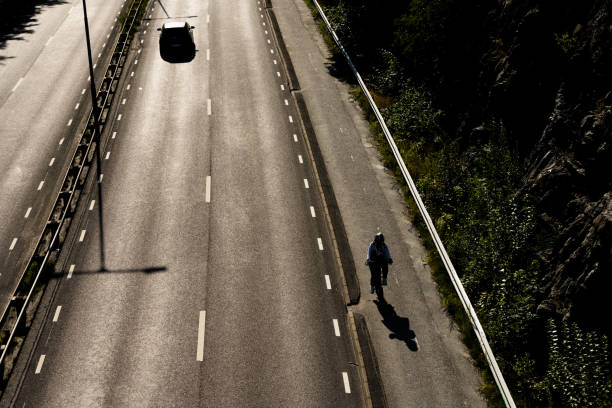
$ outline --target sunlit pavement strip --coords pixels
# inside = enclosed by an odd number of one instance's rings
[[[35,374],[39,374],[40,373],[45,359],[45,355],[43,354],[42,354],[39,359],[35,372]]]
[[[198,334],[197,349],[197,355],[196,357],[197,361],[203,361],[204,355],[204,345],[205,329],[205,325],[206,311],[200,311],[199,318]]]
[[[59,318],[60,313],[62,308],[61,304],[60,306],[57,306],[53,319],[53,322],[57,322]]]
[[[325,276],[326,288],[329,290],[331,290],[331,283],[329,275],[326,274]]]
[[[340,337],[340,331],[338,321],[337,319],[333,319],[334,332],[336,337]]]
[[[67,279],[71,279],[72,277],[73,271],[74,273],[75,266],[76,265],[72,264],[69,269],[68,276],[67,274]]]
[[[342,372],[343,379],[345,392],[346,393],[348,394],[352,392],[351,391],[347,372]]]

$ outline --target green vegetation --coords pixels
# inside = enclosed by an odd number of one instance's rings
[[[475,133],[458,132],[464,119],[461,115],[476,99],[474,92],[466,90],[477,86],[479,57],[484,54],[485,33],[481,32],[484,19],[491,6],[488,1],[424,0],[379,3],[373,0],[328,0],[323,3],[329,19],[371,89],[421,194],[439,233],[473,303],[518,406],[533,407],[564,407],[611,406],[612,390],[607,339],[594,333],[583,332],[577,325],[544,320],[536,314],[538,286],[544,272],[534,253],[535,237],[534,210],[528,196],[517,193],[526,163],[516,142],[520,135],[513,135],[499,118],[487,118]],[[386,166],[394,171],[430,255],[429,261],[448,312],[453,316],[476,363],[486,379],[482,389],[492,406],[503,406],[468,320],[443,267],[381,131],[360,90],[356,87],[353,94],[365,111]],[[577,45],[572,36],[555,34],[556,42],[566,55]],[[348,75],[338,51],[331,46],[338,71]]]

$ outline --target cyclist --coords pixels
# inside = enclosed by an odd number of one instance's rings
[[[382,285],[387,286],[388,265],[393,263],[388,247],[384,242],[384,236],[381,232],[377,233],[369,247],[366,263],[369,266],[371,274],[371,289],[370,294],[381,287],[381,273],[382,275]]]

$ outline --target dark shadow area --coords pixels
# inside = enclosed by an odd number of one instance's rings
[[[195,47],[190,49],[188,48],[176,50],[177,49],[170,49],[170,47],[165,47],[160,44],[160,55],[163,60],[170,63],[186,63],[190,62],[195,58],[196,52]]]
[[[5,49],[7,40],[24,40],[20,36],[23,34],[33,33],[33,27],[39,24],[36,15],[41,13],[44,7],[66,4],[66,0],[0,0],[0,49]]]
[[[139,268],[115,269],[105,269],[105,268],[94,270],[82,270],[80,271],[76,270],[71,273],[74,275],[86,275],[90,274],[127,273],[142,273],[149,274],[163,272],[167,271],[167,267],[163,266],[159,266],[155,267]],[[61,271],[53,274],[53,277],[61,277],[67,274],[66,271]]]
[[[382,322],[391,332],[388,337],[392,339],[397,339],[405,342],[408,348],[412,351],[418,351],[418,345],[415,340],[416,336],[413,330],[410,329],[410,323],[408,318],[404,317],[398,316],[394,309],[394,307],[383,299],[382,301],[374,301],[380,313],[383,318]]]

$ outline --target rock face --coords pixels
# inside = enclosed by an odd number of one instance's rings
[[[485,116],[499,117],[518,139],[519,149],[530,159],[519,194],[528,194],[534,202],[539,224],[534,250],[548,272],[542,282],[541,301],[537,311],[544,315],[558,315],[576,320],[588,327],[597,327],[612,334],[612,171],[612,22],[612,1],[569,1],[499,0],[496,13],[491,14],[492,45],[482,60],[481,97],[487,100]]]

